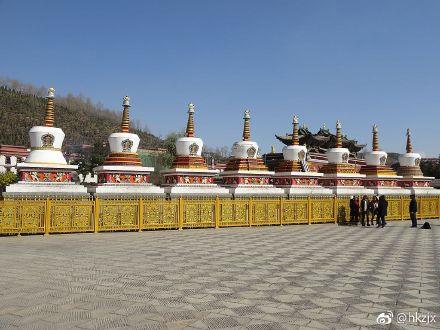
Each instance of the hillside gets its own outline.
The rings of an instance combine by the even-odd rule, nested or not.
[[[29,146],[28,130],[33,126],[42,124],[44,116],[46,102],[45,98],[15,91],[6,87],[0,87],[0,144],[7,144]],[[62,128],[66,135],[64,145],[71,144],[89,144],[93,145],[95,142],[106,141],[109,134],[118,130],[120,123],[119,121],[120,115],[112,113],[107,115],[103,112],[95,112],[85,109],[79,107],[73,108],[57,104],[57,99],[55,99],[55,126]],[[163,146],[163,141],[159,138],[147,132],[137,129],[130,130],[140,136],[140,148],[159,147]]]

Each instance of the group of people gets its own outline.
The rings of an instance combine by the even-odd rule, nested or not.
[[[370,200],[365,194],[360,201],[358,197],[353,196],[350,200],[350,222],[357,224],[360,218],[361,226],[370,226],[370,220],[371,222],[371,226],[374,226],[374,221],[375,219],[377,228],[382,228],[386,226],[386,219],[388,208],[388,202],[383,194],[379,197],[375,196]],[[415,195],[411,195],[411,200],[409,206],[409,211],[412,223],[412,228],[417,227],[417,219],[416,215],[417,211],[417,202]]]

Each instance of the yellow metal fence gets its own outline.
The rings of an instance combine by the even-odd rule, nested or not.
[[[349,218],[349,199],[338,197],[300,197],[293,199],[243,199],[235,200],[215,198],[209,199],[146,199],[124,200],[101,199],[87,200],[0,200],[0,234],[15,234],[92,232],[200,228],[212,228],[242,226],[254,226],[329,223],[343,222]],[[409,197],[388,197],[388,220],[409,220]],[[418,197],[419,218],[440,218],[440,197]]]

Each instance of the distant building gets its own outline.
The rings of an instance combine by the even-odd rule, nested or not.
[[[76,161],[81,159],[83,155],[87,155],[92,153],[93,151],[93,146],[91,145],[86,144],[82,144],[80,145],[67,145],[64,149],[64,155],[68,163],[72,163]]]
[[[10,171],[16,174],[16,167],[17,163],[24,161],[29,154],[30,150],[24,146],[6,145],[0,145],[0,173],[5,173],[3,172]]]

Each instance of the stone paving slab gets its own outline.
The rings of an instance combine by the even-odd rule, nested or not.
[[[0,329],[115,329],[364,329],[397,329],[440,328],[440,220],[430,220],[432,230],[411,229],[408,222],[390,222],[385,229],[337,226],[332,224],[273,227],[206,229],[196,230],[56,235],[40,236],[0,237]],[[398,313],[421,313],[435,315],[437,323],[425,324],[410,321],[399,325],[395,319],[388,326],[378,325],[376,319],[379,314],[388,311]]]

